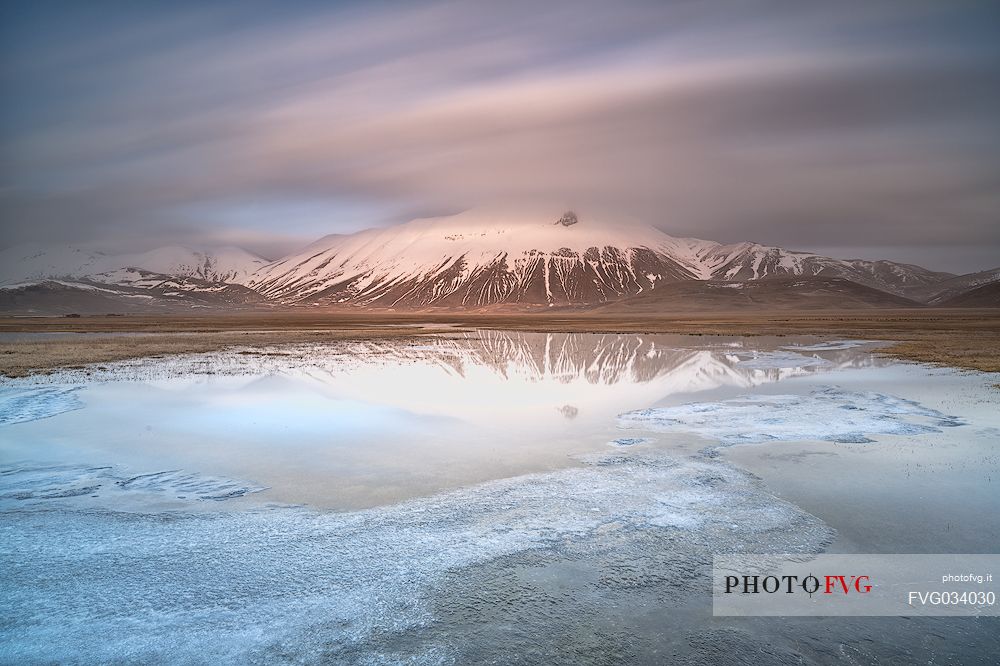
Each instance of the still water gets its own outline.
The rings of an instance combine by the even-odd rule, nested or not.
[[[997,378],[888,361],[866,341],[649,335],[543,334],[480,331],[391,341],[295,345],[136,361],[0,384],[0,558],[5,577],[0,595],[0,658],[5,662],[100,662],[591,663],[701,662],[771,650],[771,663],[861,663],[939,655],[974,664],[998,646],[996,621],[847,620],[713,618],[704,585],[713,552],[995,552],[1000,533]]]

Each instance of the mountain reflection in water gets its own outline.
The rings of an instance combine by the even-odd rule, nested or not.
[[[725,338],[688,336],[502,332],[486,330],[404,340],[315,343],[123,362],[89,374],[67,373],[48,378],[7,382],[7,413],[0,413],[0,440],[6,460],[120,466],[122,476],[174,470],[240,480],[270,489],[254,495],[270,501],[304,502],[322,508],[354,508],[384,504],[483,481],[578,464],[574,456],[604,449],[623,435],[615,420],[620,413],[673,402],[698,400],[725,390],[738,393],[781,380],[885,363],[866,347],[843,343],[816,345],[795,351],[797,342],[788,338]],[[40,391],[40,382],[76,389],[72,412],[63,400],[37,404],[59,391]],[[675,445],[677,435],[663,435],[658,444]]]

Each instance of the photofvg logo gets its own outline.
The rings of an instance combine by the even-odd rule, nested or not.
[[[869,575],[834,575],[828,574],[821,576],[809,574],[804,577],[789,575],[776,576],[772,575],[732,575],[726,576],[725,593],[757,594],[761,593],[770,594],[781,593],[790,594],[802,592],[811,595],[820,593],[824,594],[851,593],[866,594],[872,591]]]
[[[797,555],[724,555],[713,558],[713,613],[719,616],[787,616],[820,615],[856,616],[973,615],[1000,615],[993,574],[1000,569],[1000,555],[843,555],[837,554]]]

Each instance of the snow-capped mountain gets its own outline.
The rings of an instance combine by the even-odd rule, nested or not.
[[[132,283],[138,271],[170,277],[194,278],[208,282],[242,284],[255,271],[267,263],[266,259],[235,247],[223,247],[206,250],[198,250],[177,246],[168,246],[141,253],[113,255],[72,247],[48,247],[33,244],[17,246],[0,251],[0,284],[51,279],[84,279],[109,284]]]
[[[72,311],[74,299],[92,303],[92,309],[127,310],[145,302],[160,308],[185,302],[194,307],[244,307],[254,305],[354,305],[387,308],[589,307],[628,299],[629,308],[658,308],[665,312],[746,301],[752,307],[789,303],[808,308],[810,302],[863,304],[867,307],[912,307],[924,303],[948,305],[957,294],[998,280],[1000,270],[960,276],[889,261],[845,260],[751,243],[724,244],[706,240],[673,237],[649,225],[594,215],[549,210],[540,212],[474,211],[346,235],[327,235],[290,256],[271,262],[236,247],[200,251],[181,247],[166,247],[138,254],[112,255],[75,248],[14,247],[0,252],[0,309],[33,311],[33,302],[58,304],[60,311]],[[739,288],[719,292],[715,285]]]
[[[856,259],[840,260],[805,252],[792,251],[777,247],[764,246],[754,243],[741,243],[732,245],[720,245],[706,252],[702,258],[710,272],[710,279],[730,281],[756,280],[777,277],[790,277],[809,276],[845,279],[901,296],[910,296],[916,291],[955,276],[950,273],[936,272],[914,265],[881,260],[873,261]]]
[[[653,288],[658,281],[699,279],[693,263],[699,241],[676,240],[651,227],[633,224],[617,225],[593,219],[509,215],[471,212],[447,217],[417,220],[397,226],[338,237],[271,264],[254,274],[247,284],[269,298],[283,302],[327,304],[349,302],[393,307],[428,305],[476,307],[506,303],[529,304],[561,304],[601,302]]]
[[[164,247],[141,253],[113,255],[71,247],[48,248],[37,245],[22,245],[0,251],[0,310],[30,313],[107,312],[129,312],[197,307],[202,308],[243,307],[261,302],[261,295],[240,284],[268,261],[239,248],[229,247],[200,251],[176,246]]]
[[[128,266],[177,277],[188,277],[201,279],[210,282],[240,284],[244,284],[252,273],[268,263],[264,258],[237,247],[226,246],[200,251],[178,246],[169,246],[136,255],[127,255]]]
[[[481,307],[503,304],[558,306],[601,303],[653,290],[661,283],[694,280],[739,281],[798,276],[840,277],[899,295],[953,275],[885,261],[840,260],[749,243],[727,245],[705,240],[672,237],[651,226],[570,213],[513,214],[470,212],[452,216],[417,220],[393,227],[328,238],[259,270],[246,283],[271,300],[292,304],[366,304],[384,307],[442,306]]]

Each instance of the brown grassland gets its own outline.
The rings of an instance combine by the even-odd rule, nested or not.
[[[0,373],[12,377],[134,358],[213,351],[238,346],[258,346],[315,341],[399,338],[482,328],[546,332],[663,333],[739,336],[778,335],[806,335],[887,340],[895,343],[880,352],[906,360],[1000,373],[1000,309],[921,309],[910,310],[778,311],[760,313],[730,312],[658,315],[601,315],[584,311],[459,313],[435,311],[417,312],[358,312],[353,310],[267,311],[189,315],[147,315],[60,317],[0,317],[0,333],[43,332],[93,334],[84,336],[54,336],[50,339],[17,340],[14,335],[0,341]]]

